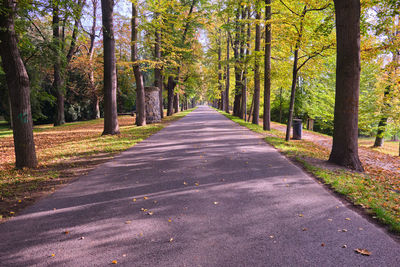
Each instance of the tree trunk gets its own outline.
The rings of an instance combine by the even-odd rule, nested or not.
[[[271,7],[271,0],[265,0],[266,7],[265,8],[265,22],[266,20],[265,29],[265,44],[264,67],[264,102],[263,125],[263,129],[270,131],[271,129],[271,112],[270,105],[271,83],[271,38],[271,29],[272,31],[271,18],[272,14]]]
[[[298,69],[298,54],[300,49],[303,31],[305,14],[306,14],[307,10],[307,6],[305,6],[301,15],[300,16],[300,27],[297,38],[294,51],[294,57],[292,75],[292,81],[291,92],[289,108],[289,113],[286,131],[286,135],[285,140],[288,141],[290,140],[290,135],[291,129],[294,110],[295,97],[297,81]]]
[[[254,98],[253,96],[250,108],[248,115],[247,122],[250,122],[250,119],[252,115],[254,107]]]
[[[260,96],[260,66],[259,57],[261,37],[261,28],[260,24],[261,14],[259,7],[260,5],[260,1],[257,1],[256,6],[257,10],[256,12],[256,16],[255,35],[256,33],[255,40],[255,59],[254,80],[254,96],[253,94],[254,102],[254,106],[252,123],[258,125],[259,123],[259,118]]]
[[[136,85],[136,126],[146,126],[145,98],[143,77],[138,61],[138,53],[137,49],[138,33],[137,26],[138,28],[138,15],[135,3],[132,1],[132,18],[131,22],[132,26],[132,33],[131,40],[132,38],[131,54],[133,65],[133,69],[135,77]]]
[[[174,78],[171,74],[168,78],[167,91],[168,89],[168,103],[167,112],[167,116],[169,116],[173,115],[174,111],[174,105],[173,107],[174,97],[175,80]]]
[[[62,71],[60,54],[62,53],[61,49],[60,28],[59,10],[58,3],[52,1],[53,17],[52,19],[53,37],[53,41],[55,49],[55,60],[53,74],[54,78],[53,85],[53,90],[56,97],[56,114],[54,120],[54,126],[58,126],[65,123],[64,104],[64,92],[62,75],[61,73]]]
[[[227,37],[226,52],[226,59],[227,63],[226,70],[226,74],[225,93],[225,112],[228,113],[229,113],[229,102],[230,76],[230,66],[229,62],[230,58],[230,40],[229,33]],[[228,21],[229,23],[229,18]]]
[[[114,4],[113,0],[101,0],[102,16],[103,32],[104,66],[104,128],[103,135],[109,134],[113,135],[115,134],[119,134],[119,129],[117,111],[116,91],[117,89],[116,64],[115,51],[115,44],[113,24],[113,12]]]
[[[359,97],[360,75],[360,0],[335,0],[336,25],[337,37],[337,57],[336,80],[336,89],[334,119],[334,124],[333,143],[329,161],[358,171],[364,171],[358,155],[358,111]]]
[[[387,123],[388,118],[386,117],[382,117],[384,118],[381,118],[378,125],[378,129],[377,133],[373,147],[382,147],[384,142],[384,136]]]
[[[14,25],[15,8],[14,1],[10,0],[2,0],[2,5],[4,8],[0,14],[0,53],[2,61],[3,70],[4,70],[11,103],[13,126],[14,147],[16,160],[16,168],[21,168],[25,167],[32,168],[37,166],[37,160],[36,156],[33,132],[33,124],[31,112],[30,97],[30,91],[29,78],[19,52]]]
[[[157,65],[154,70],[155,79],[154,84],[155,86],[159,88],[160,113],[162,119],[164,117],[163,106],[163,86],[162,75],[162,71],[161,66]],[[160,29],[157,28],[155,31],[155,48],[154,46],[155,52],[155,57],[156,61],[160,62],[161,60],[161,49],[160,51],[161,43],[161,38]],[[156,18],[158,18],[160,14],[156,13]]]
[[[9,110],[10,124],[10,129],[13,129],[13,123],[12,108],[10,95],[8,95]]]
[[[240,7],[237,8],[236,16],[235,25],[236,23],[235,32],[234,50],[235,66],[235,93],[233,111],[233,115],[236,116],[240,116],[240,108],[241,102],[240,104],[241,96],[242,82],[241,78],[240,53],[239,49],[240,45],[241,32],[240,19]]]
[[[222,110],[223,110],[224,103],[223,93],[222,74],[222,64],[221,60],[222,56],[221,55],[222,51],[221,44],[221,30],[219,30],[218,49],[218,86],[221,98],[220,103],[219,109]]]
[[[92,119],[96,119],[100,118],[99,97],[96,90],[94,75],[93,59],[95,44],[96,33],[97,17],[97,4],[98,4],[97,0],[92,0],[93,8],[92,19],[92,24],[90,34],[89,33],[90,39],[90,46],[88,52],[90,68],[89,73],[89,80],[90,84],[89,85],[92,91],[91,93],[92,95]]]
[[[244,88],[243,92],[244,104],[245,102],[244,111],[244,119],[246,122],[247,113],[248,115],[247,108],[247,99],[248,75],[248,65],[247,63],[250,57],[250,50],[251,44],[250,46],[251,36],[251,25],[250,20],[251,16],[250,12],[250,7],[248,7],[246,8],[247,12],[247,18],[249,22],[247,24],[246,51],[245,55],[246,54],[244,70],[244,83],[243,88]]]
[[[176,93],[175,92],[173,101],[174,107],[174,112],[177,113],[179,112],[179,95],[180,94]]]
[[[241,81],[241,86],[240,97],[241,97],[240,101],[239,116],[241,119],[245,119],[246,98],[245,93],[246,89],[245,88],[245,74],[244,76],[245,68],[244,64],[245,56],[245,41],[246,43],[245,36],[245,26],[246,24],[244,22],[246,18],[246,10],[243,6],[242,9],[242,16],[241,14],[242,21],[240,24],[240,52],[239,52],[241,75],[240,77]]]

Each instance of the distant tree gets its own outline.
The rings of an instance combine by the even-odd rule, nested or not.
[[[2,5],[0,8],[0,52],[3,69],[6,75],[6,79],[10,98],[12,112],[14,144],[17,168],[30,167],[37,167],[37,162],[33,133],[33,124],[31,112],[29,78],[27,73],[19,51],[15,29],[14,19],[15,13],[15,2],[12,0],[2,0]]]
[[[137,113],[136,122],[136,126],[146,126],[145,97],[143,78],[142,72],[141,72],[138,60],[137,44],[138,38],[138,29],[137,31],[138,23],[138,14],[136,4],[132,2],[132,50],[131,54],[133,65],[133,69],[135,77],[136,83],[136,94],[137,92],[136,101],[136,115]]]
[[[255,56],[254,79],[254,92],[253,96],[254,100],[253,115],[252,123],[258,125],[259,121],[260,98],[260,62],[259,57],[261,38],[261,29],[260,22],[261,18],[260,1],[258,0],[256,3],[256,16],[255,35],[256,33],[255,40]]]
[[[271,92],[271,44],[272,40],[271,35],[271,18],[272,14],[271,7],[271,0],[265,0],[265,22],[266,20],[265,29],[265,44],[264,67],[264,102],[263,125],[263,130],[270,130],[271,114],[271,102],[270,98]]]
[[[119,129],[117,111],[117,103],[116,99],[117,83],[116,67],[115,48],[115,44],[113,24],[113,16],[114,0],[101,0],[102,16],[103,31],[104,69],[104,128],[103,135],[112,134],[110,135],[119,134]]]
[[[360,0],[334,0],[336,19],[337,45],[336,89],[334,117],[334,123],[333,144],[330,156],[328,161],[359,171],[364,171],[358,155],[358,114],[360,81]]]

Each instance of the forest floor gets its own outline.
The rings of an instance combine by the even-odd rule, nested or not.
[[[305,169],[333,190],[343,196],[361,210],[379,222],[389,226],[389,229],[400,234],[400,157],[391,155],[378,150],[371,147],[372,143],[370,140],[360,142],[359,155],[365,171],[364,173],[353,172],[349,170],[327,162],[330,152],[332,144],[332,137],[303,129],[302,140],[291,140],[289,143],[284,141],[286,125],[275,123],[271,123],[272,131],[268,132],[263,130],[261,121],[260,125],[253,125],[238,118],[220,111],[224,115],[243,126],[263,135],[266,141],[275,147],[288,157],[297,162]]]
[[[69,123],[56,127],[52,125],[39,125],[34,127],[34,136],[39,166],[34,169],[28,169],[18,170],[14,168],[15,156],[12,135],[12,131],[3,124],[0,130],[0,222],[9,217],[15,216],[17,212],[30,205],[40,198],[53,192],[61,186],[69,183],[79,176],[85,174],[99,164],[107,161],[116,155],[162,129],[171,122],[183,117],[192,110],[176,113],[170,117],[165,117],[161,123],[153,124],[142,127],[136,127],[134,116],[118,116],[121,134],[114,136],[102,136],[104,120],[102,119]]]

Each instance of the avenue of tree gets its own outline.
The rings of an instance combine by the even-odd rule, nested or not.
[[[396,137],[400,129],[399,104],[400,97],[398,68],[400,52],[399,0],[300,0],[247,0],[243,1],[221,0],[136,0],[116,3],[112,0],[77,0],[21,1],[1,0],[0,21],[0,52],[2,67],[0,74],[0,111],[12,124],[17,168],[35,167],[37,163],[33,133],[33,123],[51,123],[57,126],[69,121],[104,118],[104,134],[119,134],[118,114],[136,111],[136,126],[146,126],[144,86],[156,86],[160,88],[160,110],[166,109],[169,116],[200,101],[208,101],[220,109],[256,124],[262,123],[265,130],[271,130],[271,120],[287,123],[286,141],[290,141],[290,132],[293,118],[301,118],[318,131],[333,135],[333,144],[329,161],[359,171],[363,170],[358,154],[358,135],[376,136],[375,146],[381,146],[385,137]]]

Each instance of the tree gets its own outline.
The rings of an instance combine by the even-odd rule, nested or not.
[[[254,77],[254,90],[253,99],[254,97],[253,116],[252,123],[258,125],[259,121],[260,96],[260,66],[259,57],[261,38],[261,29],[260,22],[261,18],[260,1],[258,0],[256,4],[256,16],[255,35],[256,33],[255,40],[255,56]]]
[[[230,57],[230,38],[229,34],[227,34],[226,51],[226,72],[225,77],[226,75],[225,88],[225,92],[224,97],[225,95],[225,102],[224,100],[225,106],[225,111],[226,113],[230,113],[229,108],[229,102],[230,84],[230,63],[229,65]],[[228,22],[229,24],[229,20],[228,18]]]
[[[11,0],[2,0],[2,7],[0,11],[0,53],[2,61],[2,65],[5,73],[10,99],[12,112],[14,144],[17,168],[30,167],[37,167],[37,162],[33,133],[33,124],[31,112],[29,78],[22,60],[18,47],[14,21],[15,11],[15,2]]]
[[[138,23],[138,14],[135,3],[132,2],[132,56],[133,67],[136,83],[136,91],[137,95],[136,100],[136,115],[137,113],[136,122],[136,126],[142,126],[146,125],[145,97],[143,79],[142,72],[141,72],[138,60],[137,44],[138,38],[138,29],[137,31]]]
[[[271,112],[270,108],[271,102],[270,98],[271,92],[271,44],[272,40],[271,35],[271,18],[272,14],[271,7],[271,0],[265,0],[265,22],[266,20],[265,29],[265,43],[264,66],[264,102],[263,125],[263,130],[271,130],[270,124],[271,122]]]
[[[116,93],[117,87],[116,67],[115,48],[115,44],[113,24],[113,16],[114,0],[101,0],[102,16],[103,31],[104,71],[104,128],[103,135],[112,134],[110,135],[119,134],[119,129],[117,111]]]
[[[358,113],[360,80],[360,0],[334,0],[336,19],[337,47],[336,87],[334,118],[334,124],[333,143],[329,161],[358,171],[364,171],[358,155]]]

